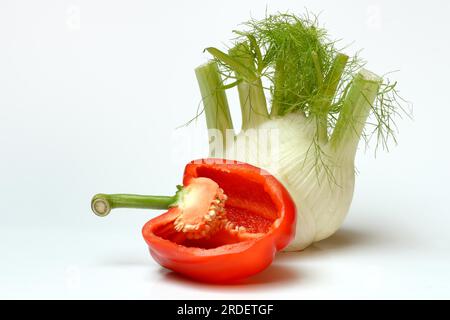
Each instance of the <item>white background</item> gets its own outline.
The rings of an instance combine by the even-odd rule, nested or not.
[[[450,298],[450,239],[448,121],[450,114],[449,96],[450,52],[450,5],[448,1],[225,1],[44,1],[1,0],[0,10],[0,298],[159,298],[307,299],[314,298]],[[399,119],[399,145],[387,153],[359,152],[357,162],[359,172],[353,204],[345,224],[336,235],[301,252],[279,254],[273,265],[261,274],[240,285],[226,286],[205,285],[186,280],[160,267],[150,257],[140,232],[144,223],[157,213],[147,211],[119,210],[103,220],[92,214],[89,206],[91,195],[100,192],[156,193],[171,194],[181,178],[184,162],[203,155],[203,139],[192,140],[192,131],[204,129],[203,117],[188,129],[174,130],[193,117],[200,100],[193,69],[209,58],[201,50],[210,45],[222,47],[232,37],[231,30],[250,17],[263,18],[267,3],[267,12],[287,11],[303,13],[306,8],[320,15],[320,20],[334,39],[345,39],[341,45],[352,43],[349,52],[364,48],[361,54],[369,62],[367,68],[379,74],[400,69],[392,77],[398,80],[402,95],[414,103],[414,121]],[[234,116],[238,116],[237,104],[231,95]],[[186,145],[194,150],[187,153]]]

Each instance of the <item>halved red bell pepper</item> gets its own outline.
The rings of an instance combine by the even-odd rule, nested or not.
[[[167,212],[151,220],[144,225],[142,232],[151,254],[160,265],[200,281],[223,283],[235,281],[260,272],[270,265],[276,252],[286,247],[295,235],[296,207],[288,192],[278,180],[265,171],[245,163],[219,159],[202,159],[190,162],[185,169],[183,185],[175,197],[161,197],[122,195],[98,195],[93,198],[92,209],[99,215],[107,214],[112,207],[170,207]]]

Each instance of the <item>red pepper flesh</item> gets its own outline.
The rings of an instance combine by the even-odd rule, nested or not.
[[[255,274],[263,270],[271,264],[276,252],[286,247],[295,236],[296,207],[288,192],[280,182],[266,171],[245,163],[220,159],[202,159],[193,161],[186,166],[183,181],[183,186],[188,186],[199,178],[209,178],[219,185],[227,197],[224,207],[228,225],[209,236],[197,238],[187,237],[176,230],[174,223],[181,213],[178,207],[172,207],[165,213],[151,220],[144,225],[142,232],[151,254],[160,265],[194,279],[206,282],[225,283],[237,281]]]

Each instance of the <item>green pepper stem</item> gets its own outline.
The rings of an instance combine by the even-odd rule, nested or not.
[[[109,214],[112,209],[117,208],[130,208],[153,209],[166,209],[177,202],[177,196],[157,196],[145,195],[123,194],[97,194],[92,198],[91,207],[94,213],[99,216],[103,217]]]

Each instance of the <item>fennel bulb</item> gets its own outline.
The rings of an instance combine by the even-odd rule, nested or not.
[[[329,183],[327,175],[323,167],[317,170],[314,166],[315,158],[313,153],[309,152],[312,130],[305,125],[306,120],[302,114],[291,114],[284,117],[262,123],[259,127],[264,130],[268,128],[277,128],[280,141],[278,163],[274,168],[254,153],[237,157],[229,156],[231,152],[227,152],[227,157],[252,164],[267,170],[283,183],[296,203],[297,211],[297,219],[296,236],[286,250],[302,250],[313,242],[321,240],[333,234],[340,226],[349,209],[352,198],[355,178],[353,157],[347,156],[340,156],[327,149],[329,156],[335,160],[331,169],[335,179],[334,183]],[[237,136],[237,140],[247,139],[244,131]],[[251,139],[249,143],[259,143]],[[266,147],[261,144],[261,148]]]
[[[366,100],[360,107],[363,113],[358,115],[359,120],[354,122],[361,124],[348,133],[355,137],[346,139],[345,145],[336,148],[332,141],[328,142],[318,142],[320,148],[327,156],[323,165],[316,165],[316,155],[311,149],[311,142],[316,134],[314,123],[308,123],[308,119],[301,113],[293,113],[263,122],[256,129],[265,132],[277,131],[279,143],[277,157],[269,156],[272,162],[262,157],[263,153],[257,151],[266,148],[265,141],[258,141],[259,135],[248,135],[245,130],[236,136],[235,146],[247,146],[246,150],[251,151],[246,153],[235,152],[233,145],[229,146],[225,153],[226,157],[249,163],[267,170],[279,179],[292,195],[297,207],[297,234],[295,239],[286,250],[302,250],[312,243],[326,238],[336,232],[342,223],[349,209],[353,194],[355,178],[354,160],[360,135],[371,105]],[[364,70],[360,72],[362,80],[372,78],[375,82],[369,82],[367,96],[376,94],[378,89],[377,77]],[[257,145],[256,149],[250,145]],[[278,162],[274,166],[272,161]],[[329,181],[330,177],[334,181]]]
[[[265,169],[279,179],[289,191],[297,206],[297,227],[295,239],[286,250],[300,250],[333,234],[341,225],[351,205],[355,181],[354,160],[360,138],[371,138],[365,130],[369,126],[368,119],[371,115],[374,123],[373,132],[384,147],[393,134],[392,115],[403,109],[396,99],[395,86],[362,67],[360,60],[355,57],[351,58],[337,51],[333,42],[327,40],[325,31],[319,28],[314,21],[292,15],[280,14],[247,23],[249,30],[236,32],[239,36],[233,48],[226,53],[215,48],[206,49],[215,59],[195,69],[203,100],[205,114],[210,137],[210,156],[243,161]],[[235,87],[238,91],[242,115],[242,131],[235,135],[225,91]],[[268,143],[261,132],[273,132],[277,140]],[[272,99],[269,113],[266,97],[267,92]]]

